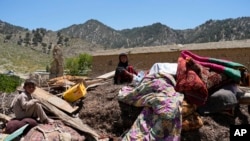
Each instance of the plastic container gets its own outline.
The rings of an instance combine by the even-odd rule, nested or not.
[[[82,84],[84,83],[78,83],[78,84],[73,86],[63,93],[63,97],[66,101],[70,102],[74,102],[79,99],[85,96],[87,92],[86,89],[86,87]]]

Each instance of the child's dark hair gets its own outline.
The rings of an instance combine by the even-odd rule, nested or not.
[[[22,87],[26,87],[26,86],[31,84],[35,86],[36,86],[36,82],[32,79],[27,79],[26,81],[25,79],[24,86]]]

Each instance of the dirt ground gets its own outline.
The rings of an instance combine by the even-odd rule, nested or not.
[[[97,133],[106,137],[109,137],[114,140],[120,140],[124,134],[128,131],[139,114],[141,110],[141,108],[131,106],[118,101],[117,96],[120,89],[128,84],[118,85],[113,85],[113,80],[112,78],[105,81],[105,84],[92,88],[88,89],[87,96],[83,99],[81,108],[78,114],[79,118],[86,124],[93,128]],[[239,105],[235,110],[235,114],[233,117],[231,116],[220,114],[214,114],[203,116],[201,116],[204,124],[200,129],[186,132],[182,132],[181,139],[183,141],[230,141],[230,125],[250,124],[250,115],[248,109],[248,105]],[[13,114],[10,109],[10,104],[12,100],[17,93],[16,92],[11,94],[0,94],[0,112],[7,115],[12,116]],[[0,132],[4,126],[3,122],[0,121]]]
[[[79,116],[83,121],[85,123],[96,130],[100,133],[108,135],[112,137],[121,137],[130,128],[137,116],[141,110],[140,108],[134,107],[118,102],[117,97],[116,97],[121,87],[125,85],[113,85],[112,80],[109,80],[107,84],[99,86],[89,91],[84,101],[84,106],[80,112]],[[249,124],[250,120],[250,116],[248,112],[248,105],[239,105],[235,110],[235,116],[231,117],[227,115],[219,114],[210,115],[202,116],[202,119],[205,125],[198,130],[182,132],[182,141],[230,141],[230,125]]]
[[[79,113],[79,117],[83,122],[87,124],[95,130],[100,134],[107,136],[116,140],[122,137],[129,129],[140,112],[141,108],[134,107],[123,103],[118,102],[117,95],[120,89],[121,88],[126,85],[114,85],[112,79],[107,80],[105,84],[89,89],[85,99],[83,101],[83,106]],[[203,116],[202,117],[204,124],[200,129],[186,132],[182,132],[181,139],[183,141],[230,141],[230,125],[249,124],[250,120],[250,116],[248,112],[248,105],[240,105],[235,111],[235,116],[233,117],[221,114],[218,114]],[[12,113],[10,110],[9,106],[16,93],[14,94],[9,94],[3,95],[2,93],[0,97],[1,105],[0,112],[10,116]],[[1,123],[0,129],[4,128],[3,127],[3,123]]]
[[[114,85],[112,79],[109,79],[106,84],[89,89],[87,94],[83,101],[82,107],[78,115],[80,119],[94,129],[98,133],[109,137],[118,140],[128,131],[142,109],[118,102],[117,97],[119,90],[125,85]],[[230,141],[230,125],[250,124],[250,115],[248,109],[248,105],[239,105],[235,110],[235,114],[233,117],[221,114],[213,114],[204,116],[200,116],[205,124],[200,129],[186,132],[182,132],[181,139],[183,141]],[[113,70],[117,64],[117,55],[121,52],[131,52],[130,60],[132,64],[141,69],[147,69],[155,62],[176,62],[178,56],[171,52],[164,55],[164,51],[159,58],[159,54],[139,54],[132,56],[138,51],[129,49],[128,51],[120,50],[112,52],[114,56],[105,55],[104,51],[98,53],[105,56],[95,57],[94,59],[97,65],[92,69],[96,71],[91,73],[93,77],[98,76]],[[10,109],[10,104],[16,93],[10,94],[4,94],[0,93],[0,113],[12,116],[13,114]],[[245,64],[249,68],[249,54],[247,50],[242,50],[243,54],[238,52],[236,57],[227,59]],[[228,53],[222,53],[220,51],[215,52],[213,57],[221,58],[231,56],[232,51],[228,51]],[[249,40],[244,41],[244,45],[235,42],[235,44],[227,43],[228,47],[230,44],[234,47],[249,47]],[[186,46],[194,48],[201,48],[194,45],[186,45],[182,46],[176,45],[183,50]],[[198,54],[206,56],[210,51],[197,51]],[[208,43],[208,47],[215,46],[213,47],[222,46],[219,44]],[[0,121],[0,132],[4,127],[4,123]],[[160,48],[157,48],[153,47],[157,52],[161,52]],[[139,63],[135,60],[147,60]],[[144,51],[152,50],[152,48],[148,48]],[[160,47],[165,50],[167,49],[165,48]],[[210,52],[214,52],[212,49]]]

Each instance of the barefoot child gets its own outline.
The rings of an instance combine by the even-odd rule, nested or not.
[[[35,91],[36,85],[35,81],[30,79],[27,79],[24,83],[24,87],[23,85],[24,91],[15,98],[12,103],[13,110],[15,115],[16,119],[20,119],[20,120],[24,118],[33,118],[40,121],[42,123],[49,123],[53,122],[53,120],[47,117],[47,116],[38,100],[33,98],[31,94]]]

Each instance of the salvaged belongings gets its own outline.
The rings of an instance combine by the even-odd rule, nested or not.
[[[20,128],[27,124],[29,125],[24,132],[26,133],[33,127],[37,126],[38,124],[38,123],[35,119],[29,118],[24,118],[20,120],[16,119],[11,119],[11,120],[7,122],[5,130],[5,133],[10,134],[14,132]]]
[[[161,72],[165,72],[173,75],[176,75],[177,69],[178,64],[176,63],[154,63],[156,64],[152,64],[154,65],[150,68],[149,73],[150,74]]]
[[[129,131],[124,135],[123,140],[129,140],[127,141],[136,140],[180,140],[181,126],[182,117],[181,116],[181,104],[183,100],[184,95],[175,91],[174,87],[176,83],[174,77],[167,73],[161,72],[163,73],[157,73],[145,76],[142,81],[137,87],[133,88],[134,87],[125,86],[121,89],[118,95],[118,100],[125,103],[138,107],[144,107],[142,111],[138,117]]]
[[[79,83],[77,84],[74,86],[73,86],[67,90],[63,93],[63,97],[66,101],[70,102],[74,102],[79,99],[84,97],[85,96],[87,92],[86,88],[83,83]]]
[[[245,75],[241,75],[248,69],[244,65],[234,62],[225,60],[206,57],[202,57],[192,53],[189,51],[181,51],[181,55],[178,59],[177,78],[176,91],[184,93],[188,101],[195,104],[199,106],[206,104],[207,99],[211,94],[219,89],[226,84],[233,83],[239,84]]]
[[[84,141],[85,139],[85,137],[80,135],[78,132],[71,128],[63,124],[61,121],[57,120],[52,124],[39,124],[39,125],[34,127],[24,136],[24,140],[27,141],[41,141],[43,140],[48,141],[52,141],[56,140],[61,141]]]
[[[183,100],[181,108],[182,108],[182,131],[189,131],[201,128],[203,126],[203,122],[200,116],[196,111],[197,110],[197,106],[194,104],[187,103],[187,101],[185,100]]]
[[[204,106],[200,106],[199,109],[198,107],[199,113],[204,114],[214,113],[226,111],[230,114],[233,115],[233,112],[235,107],[238,103],[238,100],[241,94],[242,94],[237,87],[237,85],[233,83],[232,83],[225,85],[221,88],[208,97],[208,100]]]

